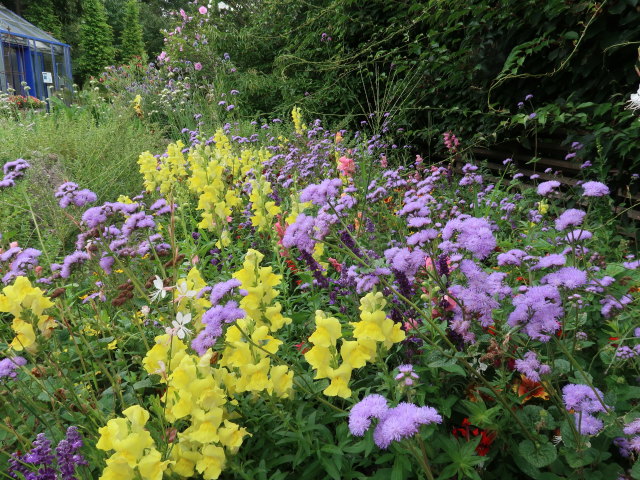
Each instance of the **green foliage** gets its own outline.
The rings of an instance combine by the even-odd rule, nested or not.
[[[143,40],[143,30],[140,21],[140,14],[139,5],[137,0],[130,0],[126,3],[124,19],[124,27],[122,32],[119,56],[121,61],[126,62],[136,57],[145,58],[145,50]]]
[[[86,78],[99,75],[107,66],[114,63],[115,55],[115,50],[113,44],[113,36],[112,27],[107,23],[106,16],[106,11],[102,0],[83,0],[83,10],[79,41],[80,57],[78,63],[80,77]]]
[[[41,0],[37,2],[29,3],[24,13],[24,18],[43,30],[49,33],[57,39],[62,39],[62,24],[60,20],[56,15],[52,0]]]

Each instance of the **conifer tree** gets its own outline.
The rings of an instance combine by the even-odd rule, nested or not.
[[[24,13],[24,18],[39,28],[49,33],[57,39],[62,39],[62,24],[60,20],[56,15],[52,0],[37,0],[39,1],[29,3]]]
[[[79,66],[80,74],[85,78],[99,75],[105,68],[105,67],[114,63],[115,49],[113,45],[113,35],[111,26],[107,22],[106,10],[101,0],[83,0],[83,9],[82,22],[80,28],[80,34],[79,47],[80,53]]]
[[[143,39],[143,30],[140,21],[140,12],[137,0],[129,0],[126,5],[124,23],[124,27],[121,39],[121,60],[125,62],[137,56],[141,57],[145,57],[145,49]]]

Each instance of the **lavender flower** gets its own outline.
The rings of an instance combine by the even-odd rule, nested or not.
[[[593,181],[589,181],[582,184],[583,191],[583,196],[592,197],[599,197],[609,195],[610,191],[608,187],[604,184],[600,182]]]
[[[525,352],[524,359],[515,359],[515,369],[530,379],[536,382],[540,382],[540,375],[544,375],[550,373],[551,369],[549,365],[541,364],[536,353],[532,351]]]
[[[555,221],[555,226],[557,230],[561,231],[570,226],[577,226],[581,225],[586,214],[584,211],[576,209],[568,209],[559,216]]]
[[[574,289],[587,283],[587,276],[585,272],[574,267],[565,267],[555,272],[544,276],[539,282],[544,285],[547,284],[555,286],[562,286],[568,289]]]
[[[552,191],[560,186],[560,182],[559,181],[551,180],[552,181],[548,181],[540,183],[537,188],[537,193],[540,195],[545,196],[551,193]]]
[[[397,441],[414,436],[418,432],[418,428],[422,425],[428,425],[434,423],[442,423],[442,418],[433,407],[419,407],[412,403],[402,402],[395,407],[388,409],[380,420],[373,434],[374,441],[379,448],[386,449],[393,441]]]
[[[342,180],[338,178],[332,179],[324,179],[320,184],[310,185],[300,192],[300,202],[311,202],[316,205],[323,206],[330,200],[336,197],[339,193],[340,189],[342,186]]]
[[[27,363],[26,359],[20,356],[9,358],[5,358],[0,361],[0,379],[9,378],[11,379],[16,378],[18,368],[25,365]]]
[[[351,433],[356,436],[363,436],[366,431],[370,427],[372,418],[381,419],[388,409],[387,400],[382,396],[378,394],[370,394],[352,407],[349,416],[349,428]]]
[[[205,327],[191,343],[191,347],[201,356],[205,354],[208,349],[214,345],[223,332],[223,325],[227,323],[231,323],[239,319],[244,318],[246,314],[244,310],[238,307],[238,304],[234,301],[229,301],[224,306],[220,305],[216,305],[204,313],[201,320]]]
[[[88,203],[95,202],[97,199],[97,195],[93,192],[87,189],[80,190],[78,185],[73,182],[66,182],[59,186],[54,196],[59,199],[59,205],[61,208],[65,208],[71,204],[81,207]]]
[[[419,378],[418,374],[413,371],[413,365],[409,364],[399,365],[398,369],[399,373],[395,376],[395,380],[400,381],[405,386],[412,386],[415,380]]]
[[[513,304],[516,308],[509,316],[507,322],[509,326],[524,325],[524,332],[533,339],[545,342],[550,340],[550,334],[554,334],[560,327],[559,319],[563,316],[564,312],[562,306],[560,293],[556,287],[549,285],[531,287],[524,293],[513,298]]]
[[[484,218],[470,217],[462,214],[460,217],[450,220],[445,226],[442,231],[442,238],[444,241],[438,246],[446,253],[456,252],[459,249],[465,249],[469,251],[478,259],[484,259],[492,253],[496,246],[496,241],[492,233],[495,228]],[[455,241],[451,240],[457,232],[457,236]]]

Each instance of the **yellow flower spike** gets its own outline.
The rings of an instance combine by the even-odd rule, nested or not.
[[[354,369],[363,367],[366,363],[371,361],[375,358],[376,350],[376,345],[375,341],[366,340],[352,341],[343,341],[340,350],[340,354],[343,362],[351,365]]]
[[[271,384],[267,375],[270,367],[270,358],[264,358],[258,363],[245,365],[240,367],[241,376],[237,386],[238,391],[250,391],[257,392],[268,389]]]
[[[308,352],[304,354],[306,360],[316,371],[315,379],[326,378],[330,371],[330,364],[333,357],[329,348],[324,347],[314,346]]]
[[[331,380],[330,385],[322,392],[328,396],[339,396],[343,398],[349,398],[351,395],[351,391],[348,386],[348,383],[351,377],[352,369],[350,365],[343,363],[339,368],[330,370],[328,377]]]
[[[155,337],[156,345],[149,350],[142,363],[146,371],[150,374],[161,374],[167,370],[174,371],[186,354],[186,347],[184,343],[178,339],[167,334]],[[171,352],[171,361],[169,365],[169,352]]]
[[[36,337],[32,325],[17,317],[14,317],[12,324],[12,328],[16,334],[16,336],[9,346],[13,349],[17,351],[25,350],[32,353],[36,351],[37,348],[36,343]]]
[[[183,436],[188,440],[204,444],[211,443],[219,441],[218,430],[222,422],[223,413],[222,409],[216,409],[206,414],[206,420],[195,424],[184,432]]]
[[[201,457],[196,464],[196,470],[201,474],[205,480],[216,479],[220,476],[225,464],[225,454],[223,448],[213,445],[205,445],[201,451]]]
[[[114,455],[106,461],[107,465],[98,480],[134,480],[137,476],[134,469],[128,465],[128,463],[120,456]]]
[[[275,332],[281,329],[284,325],[288,325],[292,322],[292,318],[284,317],[281,313],[282,307],[280,303],[276,303],[275,305],[267,307],[265,310],[264,316],[270,324],[270,328],[271,332]]]
[[[361,304],[359,308],[362,311],[370,312],[374,312],[378,310],[382,310],[386,304],[382,293],[378,292],[374,294],[373,292],[370,292],[361,299]]]
[[[186,442],[181,442],[175,445],[171,451],[171,458],[174,462],[169,469],[174,473],[182,477],[188,478],[193,476],[195,473],[195,468],[196,464],[201,457],[201,454],[197,451],[189,449],[185,447]]]
[[[382,342],[386,340],[386,338],[379,322],[364,320],[350,324],[354,326],[353,335],[356,339],[361,340],[372,340],[378,342]]]
[[[338,319],[333,317],[329,317],[321,310],[316,310],[315,315],[316,331],[309,337],[309,341],[315,345],[321,347],[327,347],[335,346],[338,339],[342,337],[341,329],[341,325]]]
[[[119,444],[129,433],[129,429],[127,421],[125,418],[115,418],[117,419],[112,419],[107,422],[106,426],[102,427],[98,430],[100,437],[96,445],[96,448],[107,451],[116,449]]]
[[[139,461],[138,466],[139,473],[143,480],[162,480],[164,472],[172,461],[162,461],[162,456],[160,452],[154,448],[144,455],[144,457]]]
[[[293,387],[293,379],[294,373],[290,371],[286,365],[272,366],[269,374],[275,395],[281,398],[287,398],[289,397]]]
[[[143,428],[149,419],[150,415],[148,411],[138,405],[133,405],[122,412],[124,416],[128,419],[131,424],[132,431],[138,431]]]

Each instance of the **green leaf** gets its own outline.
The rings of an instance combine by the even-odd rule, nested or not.
[[[640,480],[640,460],[636,461],[632,468],[630,472],[632,478],[636,480]]]
[[[538,468],[546,466],[552,463],[557,457],[557,451],[554,445],[549,442],[542,443],[537,446],[533,444],[533,442],[529,440],[524,440],[519,445],[519,451],[526,461]]]

